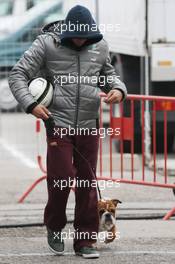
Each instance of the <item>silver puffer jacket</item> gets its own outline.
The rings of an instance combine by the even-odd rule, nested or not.
[[[100,102],[99,91],[109,92],[112,89],[118,89],[122,91],[124,100],[127,93],[125,85],[118,79],[114,69],[110,61],[108,45],[104,39],[101,40],[96,43],[85,45],[80,49],[66,45],[62,45],[60,39],[58,32],[53,31],[53,23],[44,28],[42,34],[38,36],[31,46],[13,68],[9,77],[9,84],[13,94],[25,111],[29,113],[38,104],[28,90],[28,82],[42,72],[42,76],[44,77],[52,83],[54,87],[54,93],[52,102],[49,108],[57,126],[78,128],[92,128],[96,127],[96,122],[98,118],[98,113]]]

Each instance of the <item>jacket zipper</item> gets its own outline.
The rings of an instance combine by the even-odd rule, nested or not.
[[[78,86],[76,96],[76,105],[75,120],[75,125],[74,123],[75,128],[79,125],[77,124],[78,120],[78,112],[79,108],[80,94],[80,57],[78,53],[77,58],[77,60],[78,64],[77,62],[78,68],[78,77],[77,75],[78,79]]]

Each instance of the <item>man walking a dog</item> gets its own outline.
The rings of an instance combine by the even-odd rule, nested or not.
[[[47,135],[47,176],[48,200],[44,214],[44,222],[47,228],[49,248],[56,254],[60,255],[64,253],[64,242],[61,236],[61,233],[66,224],[66,206],[71,186],[67,186],[60,188],[56,183],[70,179],[82,180],[92,182],[95,177],[97,161],[99,135],[90,133],[94,128],[98,130],[99,126],[98,121],[98,112],[100,103],[99,88],[107,94],[105,101],[107,103],[119,103],[125,98],[127,93],[125,85],[117,78],[115,71],[110,62],[108,46],[95,23],[90,12],[87,8],[78,5],[74,7],[69,11],[65,20],[55,22],[45,26],[41,35],[39,35],[30,48],[26,51],[21,59],[17,63],[12,70],[9,79],[9,84],[13,94],[23,108],[26,113],[30,113],[44,121]],[[76,254],[88,258],[92,258],[99,257],[99,253],[95,249],[92,244],[97,240],[91,236],[94,232],[98,234],[99,226],[99,218],[97,204],[97,189],[91,185],[86,187],[75,187],[75,215],[74,224],[75,234],[73,246]],[[31,79],[36,77],[40,72],[54,87],[54,93],[52,102],[48,108],[47,108],[35,101],[28,89],[28,84]],[[62,137],[59,131],[64,128],[67,132],[69,127],[77,131],[82,128],[86,128],[86,132],[82,135],[76,133],[73,135],[68,133]],[[104,76],[105,84],[99,83],[94,81],[94,77],[98,80],[100,76]],[[68,77],[65,83],[61,83],[61,76]],[[78,236],[81,232],[86,234],[83,238]],[[82,82],[80,76],[86,76]]]

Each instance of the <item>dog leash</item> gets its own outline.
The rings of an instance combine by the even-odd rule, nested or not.
[[[73,147],[78,154],[85,160],[89,167],[91,171],[95,177],[97,184],[97,188],[100,200],[102,199],[101,192],[99,187],[97,178],[95,173],[92,168],[90,163],[78,149],[73,145]]]

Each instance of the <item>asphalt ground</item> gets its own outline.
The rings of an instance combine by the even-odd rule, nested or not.
[[[149,263],[155,264],[162,263],[175,263],[174,232],[174,221],[165,222],[160,220],[149,221],[141,220],[124,220],[122,221],[118,221],[117,225],[120,232],[120,239],[116,240],[112,243],[107,245],[101,242],[97,242],[97,247],[100,253],[100,258],[93,260],[86,260],[81,257],[75,256],[72,246],[72,240],[70,239],[65,240],[65,252],[64,256],[55,256],[48,248],[47,244],[45,227],[16,228],[8,229],[0,229],[0,264],[10,264],[14,263],[18,264],[31,263],[88,263],[126,263],[130,264],[133,263],[142,263],[140,264]],[[72,230],[72,225],[68,224],[64,231],[69,232],[68,228]]]

